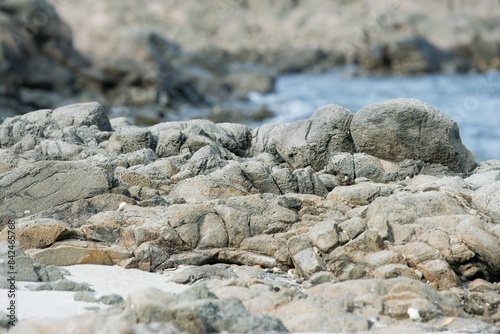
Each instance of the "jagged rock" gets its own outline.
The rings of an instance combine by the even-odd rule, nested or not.
[[[151,132],[145,128],[141,128],[133,126],[123,127],[116,130],[111,136],[108,143],[108,149],[112,152],[124,153],[128,153],[143,149],[147,149],[151,148]]]
[[[304,277],[308,278],[309,277],[316,272],[320,271],[324,271],[326,268],[325,263],[313,248],[307,248],[295,254],[292,258],[294,263],[296,267]]]
[[[464,242],[472,251],[480,256],[481,260],[485,262],[488,268],[491,272],[493,276],[498,276],[500,268],[500,258],[496,255],[500,249],[500,237],[488,231],[488,226],[477,217],[472,217],[462,221],[457,225],[456,229],[460,234]]]
[[[472,155],[463,145],[461,141],[457,124],[444,114],[424,102],[414,99],[395,99],[383,103],[370,105],[363,108],[355,114],[350,125],[351,133],[357,152],[363,152],[390,161],[401,161],[405,159],[416,159],[431,163],[439,163],[457,172],[470,172],[476,164]]]
[[[348,128],[352,117],[352,113],[346,109],[336,105],[328,105],[318,109],[308,120],[300,121],[285,125],[273,125],[263,126],[254,130],[251,150],[254,155],[261,152],[267,152],[276,156],[280,159],[288,163],[295,168],[303,168],[309,166],[316,170],[319,170],[326,166],[329,158],[337,152],[354,152],[354,147],[350,137]]]

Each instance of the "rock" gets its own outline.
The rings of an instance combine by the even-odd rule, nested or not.
[[[305,278],[309,278],[315,272],[327,270],[324,261],[320,257],[314,250],[313,248],[308,248],[299,252],[292,257],[294,263],[296,267]]]
[[[321,169],[327,165],[329,158],[337,152],[352,152],[354,148],[348,131],[348,127],[352,116],[351,112],[337,105],[328,105],[316,110],[309,120],[303,121],[299,121],[286,125],[273,126],[271,125],[260,127],[254,131],[254,137],[252,141],[252,153],[268,152],[275,155],[295,168],[302,168],[310,166],[316,171]]]
[[[41,250],[33,249],[26,252],[36,262],[41,264],[63,266],[79,264],[91,264],[112,265],[117,264],[122,260],[130,257],[130,252],[124,248],[116,245],[107,247],[97,243],[85,241],[65,241],[56,243],[50,247]]]
[[[351,133],[357,152],[363,152],[390,161],[401,161],[405,159],[417,159],[430,163],[439,163],[457,172],[470,172],[476,164],[472,155],[462,144],[456,123],[447,116],[422,101],[411,99],[395,99],[379,104],[374,104],[363,108],[355,114],[350,125]],[[385,129],[381,133],[380,129]]]
[[[360,64],[362,68],[369,71],[384,72],[394,72],[405,75],[410,74],[439,72],[443,56],[442,51],[440,50],[423,37],[411,37],[390,42],[390,43],[377,44],[372,46],[361,54]]]
[[[121,304],[124,300],[120,295],[115,294],[112,294],[108,295],[102,296],[96,301],[107,305]]]
[[[82,291],[93,292],[94,290],[90,288],[90,286],[86,283],[80,283],[76,282],[66,279],[61,279],[49,283],[45,283],[37,286],[33,285],[28,287],[33,291],[42,291],[46,290],[61,291]]]
[[[426,261],[417,265],[417,269],[423,273],[425,279],[434,283],[435,281],[437,289],[442,290],[447,290],[456,285],[457,283],[457,278],[455,274],[446,261],[437,259],[438,260],[432,260]]]
[[[0,205],[0,221],[6,219],[15,217],[28,210],[33,214],[66,203],[108,192],[110,185],[109,177],[105,171],[88,163],[44,161],[27,165],[4,174],[0,175],[0,196],[4,199]]]
[[[335,222],[328,221],[324,221],[316,224],[312,227],[309,233],[309,236],[314,246],[318,247],[321,251],[326,253],[333,249],[341,243],[341,236],[339,235],[341,231],[338,226]]]
[[[104,109],[103,106],[96,102],[90,102],[88,103],[82,103],[70,105],[58,108],[52,111],[51,116],[54,121],[62,128],[70,126],[76,127],[96,125],[99,130],[106,131],[112,131],[111,125]]]
[[[500,199],[499,195],[500,191],[500,181],[496,181],[478,188],[472,195],[472,203],[480,210],[488,215],[496,223],[500,222]]]
[[[486,226],[479,218],[474,217],[463,220],[460,224],[457,225],[456,229],[461,235],[463,241],[473,252],[479,255],[481,260],[485,262],[492,275],[497,277],[500,267],[500,259],[496,255],[500,249],[500,237],[487,231]]]
[[[327,194],[327,199],[336,202],[342,202],[346,204],[351,207],[356,207],[365,205],[369,204],[374,200],[379,197],[387,197],[392,194],[393,190],[389,187],[382,187],[378,184],[367,182],[363,183],[346,187],[337,187]]]
[[[159,322],[165,322],[168,318],[168,308],[169,304],[175,303],[177,299],[174,294],[165,292],[156,288],[147,288],[130,294],[126,299],[126,306],[131,309],[134,313],[138,322],[144,323]]]
[[[53,243],[66,236],[71,235],[71,231],[66,224],[56,220],[50,219],[40,219],[17,225],[17,233],[18,239],[23,249],[38,248],[45,248],[51,246]]]
[[[128,153],[143,149],[147,149],[151,148],[151,133],[148,129],[144,128],[140,128],[135,126],[130,126],[128,127],[123,127],[116,130],[111,136],[108,143],[108,150],[112,152],[124,153]]]

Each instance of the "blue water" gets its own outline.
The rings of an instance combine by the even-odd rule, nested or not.
[[[256,102],[265,104],[276,113],[276,117],[265,121],[268,123],[283,123],[308,118],[317,108],[326,104],[339,104],[354,112],[367,105],[401,97],[416,98],[428,103],[447,114],[458,123],[462,140],[465,145],[474,155],[477,161],[500,159],[500,72],[468,75],[451,75],[443,74],[408,77],[391,76],[385,77],[353,77],[348,75],[347,70],[320,74],[296,74],[283,76],[278,79],[275,93],[265,95],[251,94],[250,99]]]

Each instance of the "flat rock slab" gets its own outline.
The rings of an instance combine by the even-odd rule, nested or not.
[[[42,161],[20,167],[0,176],[0,221],[18,217],[28,210],[32,214],[50,209],[62,204],[90,197],[108,192],[110,185],[109,177],[105,170],[85,162]]]

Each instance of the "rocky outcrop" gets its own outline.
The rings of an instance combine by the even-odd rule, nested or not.
[[[500,187],[500,162],[490,161],[477,165],[460,140],[455,122],[421,101],[400,99],[368,106],[355,115],[340,106],[323,106],[308,120],[287,124],[271,124],[252,130],[243,125],[197,120],[165,123],[141,128],[118,119],[109,121],[99,103],[81,104],[54,110],[41,110],[7,119],[0,127],[0,164],[1,226],[14,219],[19,243],[24,252],[19,262],[27,279],[35,281],[55,281],[39,289],[86,289],[80,286],[71,286],[49,268],[54,265],[91,264],[112,265],[161,272],[181,267],[170,279],[178,284],[193,284],[191,291],[178,296],[148,289],[111,308],[111,313],[100,312],[47,325],[33,321],[22,322],[12,332],[74,323],[108,323],[114,316],[135,327],[157,322],[174,332],[303,331],[355,332],[393,324],[428,330],[462,330],[467,322],[480,331],[494,331],[499,322],[499,294],[500,264],[496,255],[500,250],[498,191]],[[121,302],[117,296],[102,299],[110,304]],[[7,239],[8,231],[4,228],[0,238]],[[80,294],[84,300],[97,298]]]
[[[358,111],[353,118],[351,125],[351,134],[357,151],[367,153],[382,159],[397,161],[408,159],[421,160],[425,162],[439,163],[456,172],[470,172],[476,165],[471,153],[462,145],[457,124],[444,114],[427,104],[415,99],[395,99],[379,104],[375,104],[367,106]]]

